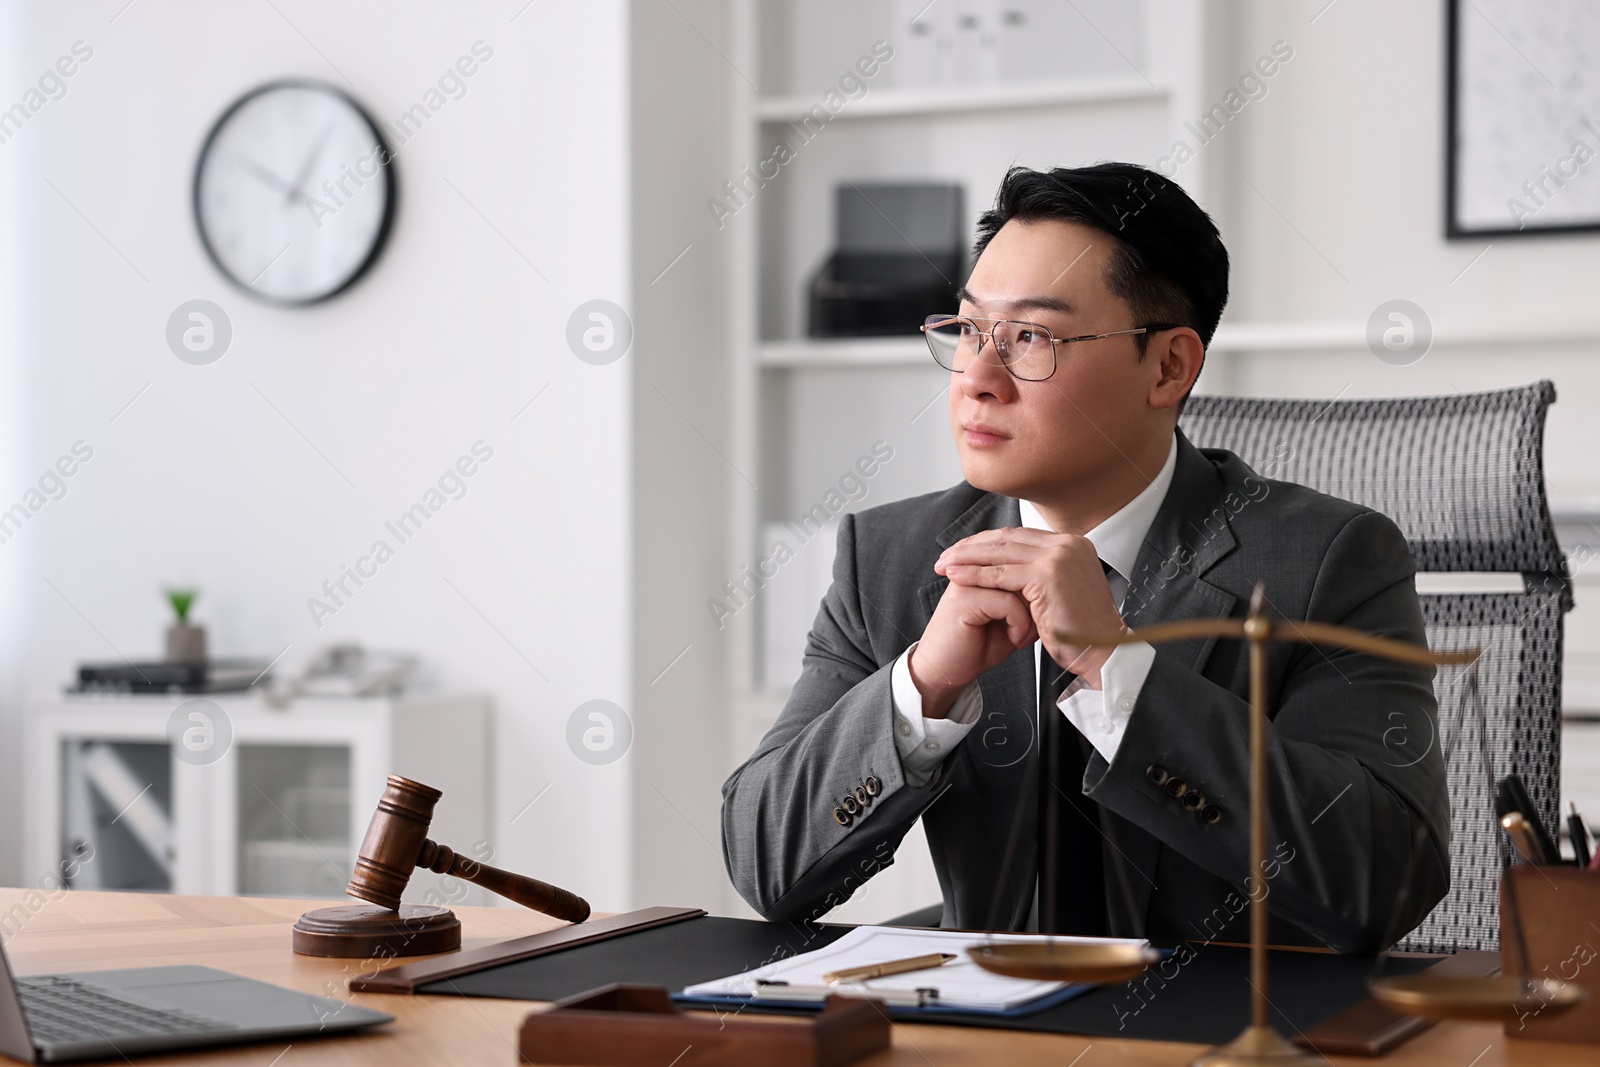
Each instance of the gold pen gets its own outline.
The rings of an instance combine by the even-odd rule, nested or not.
[[[1525,861],[1530,864],[1542,865],[1550,862],[1543,849],[1530,823],[1520,812],[1509,812],[1499,819],[1502,826]]]
[[[934,953],[916,957],[825,973],[822,977],[824,982],[831,985],[846,981],[857,981],[938,967],[958,957],[952,953]]]

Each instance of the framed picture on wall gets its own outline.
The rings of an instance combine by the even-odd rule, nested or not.
[[[1446,235],[1455,238],[1600,230],[1600,5],[1590,0],[1447,0]]]

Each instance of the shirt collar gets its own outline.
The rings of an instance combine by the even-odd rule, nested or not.
[[[1083,535],[1093,543],[1100,558],[1126,579],[1131,574],[1140,549],[1172,482],[1177,458],[1176,434],[1174,433],[1164,465],[1153,480],[1137,495],[1120,509]],[[1049,526],[1032,503],[1026,500],[1019,500],[1021,523],[1026,528],[1049,530]]]

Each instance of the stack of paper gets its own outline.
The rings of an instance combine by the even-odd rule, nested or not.
[[[828,994],[879,998],[892,1006],[911,1006],[950,1011],[1015,1012],[1043,998],[1064,999],[1071,986],[1062,982],[1010,978],[983,970],[966,954],[969,947],[1014,942],[1038,942],[1043,935],[995,934],[886,927],[860,926],[828,946],[722,979],[690,986],[682,992],[686,998],[752,998],[775,1002],[816,1002]],[[941,966],[854,982],[826,983],[824,974],[932,954],[950,953],[957,957]],[[1143,940],[1100,939],[1059,936],[1049,939],[1058,943],[1113,941],[1120,944],[1145,945]]]

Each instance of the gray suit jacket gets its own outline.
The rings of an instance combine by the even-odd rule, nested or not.
[[[1269,858],[1261,877],[1248,877],[1248,656],[1242,641],[1198,640],[1160,645],[1113,762],[1092,754],[1081,788],[1107,812],[1103,865],[1112,932],[1154,938],[1248,938],[1247,899],[1267,892],[1276,943],[1323,943],[1341,951],[1372,951],[1417,925],[1448,890],[1450,819],[1430,669],[1399,665],[1339,649],[1275,643],[1268,654]],[[722,828],[726,867],[740,895],[770,920],[818,919],[886,865],[914,820],[922,818],[942,891],[944,927],[1022,929],[1036,879],[1036,798],[1024,786],[1038,757],[1034,655],[1026,647],[980,677],[984,716],[923,789],[906,784],[895,745],[890,673],[894,660],[923,632],[947,583],[931,567],[943,548],[982,529],[1020,525],[1018,502],[962,484],[948,490],[844,516],[832,581],[809,636],[802,674],[777,722],[723,788]],[[1139,553],[1122,611],[1130,626],[1182,618],[1241,616],[1259,578],[1277,616],[1328,621],[1424,645],[1412,556],[1399,529],[1383,514],[1293,484],[1260,477],[1230,451],[1196,449],[1180,434],[1174,480]],[[878,792],[846,826],[833,814],[846,795],[864,796]],[[1408,893],[1400,889],[1416,846],[1415,877]],[[1002,861],[1014,830],[1012,862]]]

